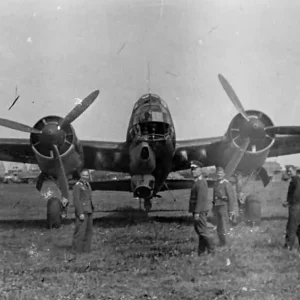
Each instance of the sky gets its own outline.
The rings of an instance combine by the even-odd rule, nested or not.
[[[32,0],[2,0],[0,4],[0,48],[1,70],[0,75],[1,107],[0,116],[32,126],[41,118],[48,115],[65,116],[74,106],[77,98],[83,98],[96,89],[100,89],[100,94],[90,108],[73,123],[78,139],[124,141],[131,112],[134,104],[149,89],[159,95],[167,102],[175,124],[177,139],[203,138],[223,135],[237,112],[222,88],[217,77],[218,73],[223,74],[233,86],[245,109],[255,109],[266,113],[276,125],[300,125],[298,118],[300,90],[300,37],[298,30],[300,23],[300,2],[296,0],[98,0],[54,0],[50,1]],[[28,134],[0,127],[0,137],[27,138]],[[276,159],[283,164],[300,164],[300,154]],[[8,109],[14,99],[16,85],[21,96],[12,109]],[[150,66],[150,84],[147,80],[147,66],[148,62]]]

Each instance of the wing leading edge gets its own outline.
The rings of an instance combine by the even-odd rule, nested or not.
[[[82,148],[84,155],[84,167],[90,169],[95,169],[119,172],[128,172],[129,160],[128,152],[126,143],[98,141],[80,141],[80,145]],[[8,138],[0,138],[0,160],[23,163],[38,164],[31,146],[29,139],[20,139],[16,138],[12,139]]]
[[[95,169],[129,173],[128,167],[129,163],[128,145],[124,142],[84,141],[79,141],[82,146],[85,158],[85,162],[84,167],[90,169]],[[177,141],[176,145],[176,149],[173,161],[173,171],[188,169],[190,160],[201,160],[206,166],[215,165],[217,154],[227,141],[223,136],[221,137]],[[8,138],[0,138],[0,160],[7,161],[36,164],[37,162],[28,139]],[[271,149],[268,157],[274,157],[300,153],[300,136],[283,136],[277,137],[275,143]]]

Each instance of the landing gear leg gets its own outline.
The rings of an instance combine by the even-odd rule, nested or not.
[[[47,226],[49,229],[56,228],[60,228],[62,219],[61,216],[61,212],[62,206],[60,201],[61,200],[56,197],[51,197],[47,202]]]
[[[144,208],[146,212],[149,212],[151,210],[152,206],[151,200],[149,199],[144,199]]]

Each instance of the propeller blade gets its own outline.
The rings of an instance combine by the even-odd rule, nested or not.
[[[90,94],[84,99],[79,102],[65,117],[61,122],[59,126],[62,128],[67,125],[70,124],[84,112],[95,100],[99,94],[100,92],[98,89]]]
[[[45,180],[45,176],[43,172],[41,172],[38,177],[36,184],[36,189],[40,192],[42,188],[43,184]]]
[[[0,126],[6,127],[12,129],[24,132],[39,134],[41,134],[41,131],[26,125],[13,121],[1,118],[0,119]]]
[[[239,99],[231,86],[224,76],[220,74],[218,74],[218,78],[223,88],[233,104],[241,115],[248,121],[249,121],[249,119]]]
[[[269,184],[270,180],[270,178],[265,168],[263,167],[259,170],[258,174],[263,183],[264,187],[265,187]]]
[[[56,145],[54,144],[53,146],[55,154],[59,161],[59,165],[58,182],[59,186],[61,190],[62,196],[67,199],[69,199],[69,195],[68,190],[69,190],[68,185],[68,183],[65,171],[64,166],[62,162],[61,157],[59,153],[59,151]]]
[[[274,134],[291,135],[300,135],[300,126],[270,126],[265,128],[265,132],[268,134]]]
[[[236,150],[231,159],[228,163],[225,169],[225,177],[228,181],[232,175],[240,162],[250,142],[250,138],[246,137],[248,138],[244,139],[240,148],[241,149]]]

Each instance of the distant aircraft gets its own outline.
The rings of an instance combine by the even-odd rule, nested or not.
[[[130,120],[125,141],[118,142],[83,140],[79,141],[71,124],[79,116],[92,104],[99,94],[98,89],[78,103],[75,107],[64,119],[58,116],[47,116],[38,121],[33,128],[16,122],[0,118],[0,125],[9,128],[30,133],[30,139],[0,139],[0,160],[38,164],[42,172],[41,176],[52,177],[57,180],[64,197],[68,198],[68,185],[67,176],[72,176],[83,168],[108,171],[129,173],[132,177],[121,180],[111,180],[100,182],[92,182],[92,189],[119,191],[131,191],[136,198],[144,199],[144,209],[150,210],[152,197],[159,197],[158,192],[169,189],[184,189],[190,186],[190,181],[167,179],[168,173],[180,170],[189,169],[191,160],[201,161],[205,166],[221,166],[225,168],[226,177],[230,178],[235,171],[250,173],[257,172],[266,186],[270,180],[267,173],[262,167],[267,157],[272,157],[291,154],[300,153],[300,126],[274,126],[269,117],[262,112],[255,110],[249,110],[245,111],[233,89],[228,82],[222,75],[217,75],[224,89],[239,113],[232,119],[227,130],[223,136],[208,138],[177,141],[173,121],[166,102],[157,95],[150,93],[145,94],[135,103]]]

